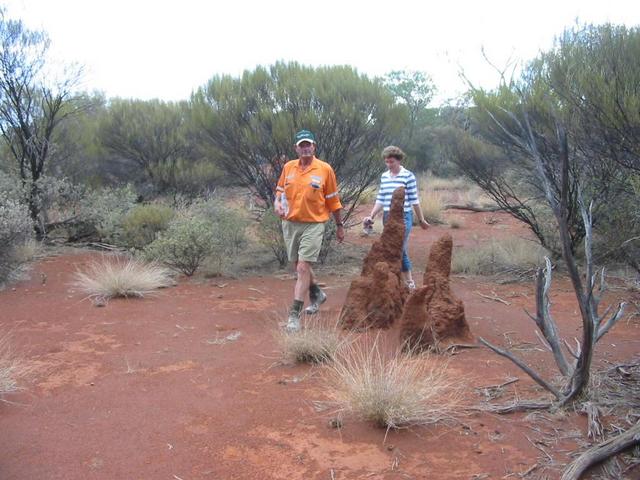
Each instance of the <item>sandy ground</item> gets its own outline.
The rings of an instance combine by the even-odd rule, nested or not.
[[[238,279],[180,280],[179,284],[147,299],[116,299],[99,309],[69,286],[73,273],[97,255],[86,252],[47,258],[34,265],[29,278],[0,292],[0,329],[11,332],[13,347],[35,371],[23,390],[0,403],[0,479],[155,479],[178,480],[215,479],[460,479],[521,478],[517,475],[530,470],[529,478],[556,478],[587,428],[584,416],[572,413],[498,416],[486,413],[470,413],[453,424],[386,432],[357,419],[346,417],[341,429],[330,428],[331,412],[317,410],[315,401],[325,399],[321,367],[283,365],[273,333],[292,296],[293,280],[287,275],[254,276]],[[502,346],[510,346],[529,363],[549,375],[553,370],[553,359],[540,346],[524,308],[534,311],[533,283],[497,284],[483,278],[453,277],[453,290],[464,302],[472,333]],[[482,388],[517,377],[519,381],[507,387],[501,401],[513,397],[538,398],[543,394],[516,366],[481,347],[432,360],[447,364],[452,377],[463,381],[467,402],[477,405],[485,399]],[[447,231],[453,234],[456,245],[470,245],[510,233],[526,234],[507,217],[495,214],[496,222],[487,222],[487,214],[455,213],[464,219],[464,227],[453,231],[442,225],[412,234],[411,253],[419,279],[431,242]],[[640,323],[637,316],[626,318],[597,345],[596,363],[627,361],[640,351]],[[581,330],[574,295],[566,279],[553,279],[552,308],[562,335],[572,339]],[[325,317],[337,317],[350,282],[348,275],[321,275],[330,298],[323,308]],[[347,240],[361,245],[373,241],[351,230]],[[627,292],[617,290],[607,299],[611,302]],[[640,478],[636,470],[627,478]],[[504,303],[481,296],[499,297]]]

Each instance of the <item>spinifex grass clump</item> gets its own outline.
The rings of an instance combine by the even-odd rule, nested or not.
[[[339,414],[350,414],[384,428],[394,429],[418,425],[429,425],[453,419],[461,410],[459,383],[449,377],[445,366],[435,367],[431,365],[427,356],[399,352],[387,352],[380,344],[379,337],[372,341],[352,343],[342,349],[328,368],[326,379],[328,396]]]
[[[297,332],[287,332],[279,327],[276,333],[276,340],[280,346],[285,360],[298,363],[321,363],[329,361],[335,357],[337,351],[345,342],[341,331],[337,326],[337,322],[324,320],[321,318],[315,318],[307,317],[304,322],[304,328]]]
[[[22,377],[26,374],[28,369],[15,357],[10,347],[9,341],[7,335],[0,335],[0,401],[4,395],[15,392],[19,390],[18,383],[18,379]]]
[[[91,298],[104,299],[119,297],[143,297],[160,288],[168,287],[174,283],[170,271],[158,265],[142,263],[131,258],[111,257],[106,257],[101,260],[90,263],[86,271],[80,271],[76,272],[73,285]]]

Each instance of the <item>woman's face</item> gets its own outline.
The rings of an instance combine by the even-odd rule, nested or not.
[[[387,167],[392,173],[397,173],[400,169],[400,161],[397,157],[389,156],[391,157],[386,157],[384,160]]]

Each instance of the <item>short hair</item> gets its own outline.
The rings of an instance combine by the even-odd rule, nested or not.
[[[385,159],[389,157],[393,157],[400,161],[404,160],[406,156],[404,152],[398,147],[396,146],[391,145],[386,147],[385,147],[382,152],[382,158]]]

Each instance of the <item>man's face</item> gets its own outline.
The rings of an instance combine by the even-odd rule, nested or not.
[[[296,152],[300,158],[307,158],[312,157],[315,153],[315,144],[308,141],[304,141],[296,146]]]

